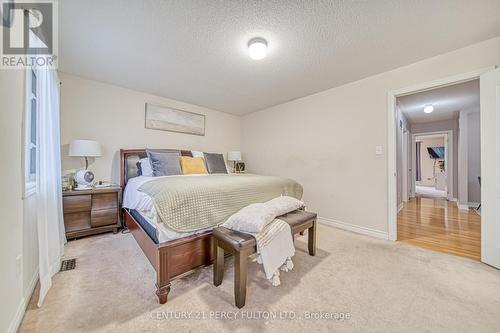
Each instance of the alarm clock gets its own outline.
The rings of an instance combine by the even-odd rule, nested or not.
[[[77,190],[86,190],[91,188],[90,184],[91,185],[94,179],[94,173],[88,170],[79,170],[75,175],[75,180],[78,186],[74,189]]]
[[[235,172],[238,173],[243,173],[245,170],[245,163],[243,162],[237,162],[235,165]]]

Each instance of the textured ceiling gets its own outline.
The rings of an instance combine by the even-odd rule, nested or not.
[[[59,2],[60,69],[65,72],[195,104],[235,114],[244,114],[324,90],[500,35],[500,0],[438,0],[316,1],[284,1],[229,0],[225,1],[97,0],[65,0]],[[246,43],[255,36],[267,38],[269,45],[269,56],[263,60],[255,61],[248,57]]]
[[[423,123],[455,119],[459,117],[459,111],[479,111],[480,103],[480,94],[479,79],[467,82],[409,95],[398,98],[398,105],[405,116],[410,123]],[[435,108],[433,112],[429,114],[423,113],[423,108],[431,103]]]

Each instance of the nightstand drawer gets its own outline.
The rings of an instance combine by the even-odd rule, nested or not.
[[[91,209],[91,195],[73,195],[71,196],[67,196],[63,197],[64,212],[66,213],[70,213],[90,211]]]
[[[84,211],[86,212],[65,213],[64,216],[65,232],[71,232],[78,231],[87,229],[91,227],[91,215],[90,211]]]
[[[118,207],[117,197],[117,193],[103,193],[101,194],[93,194],[92,199],[92,210],[98,210],[109,209]]]
[[[110,208],[112,209],[98,210],[92,210],[90,223],[92,227],[97,227],[111,225],[116,225],[118,221],[117,209],[115,208]]]

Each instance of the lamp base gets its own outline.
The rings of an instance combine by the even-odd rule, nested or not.
[[[76,185],[78,186],[73,189],[77,191],[82,190],[88,190],[92,189],[92,186],[84,184],[78,184]]]

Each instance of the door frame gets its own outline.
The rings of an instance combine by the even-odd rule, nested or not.
[[[396,139],[397,117],[396,106],[396,98],[402,96],[425,91],[478,79],[482,74],[495,69],[495,66],[488,66],[488,67],[465,73],[415,85],[409,87],[388,91],[388,105],[387,114],[388,128],[387,157],[388,169],[387,173],[388,181],[388,240],[397,241],[397,168],[396,164],[397,160]],[[483,143],[483,134],[481,130],[481,146]]]
[[[445,131],[424,132],[411,134],[412,138],[412,152],[411,150],[412,158],[412,168],[415,169],[416,167],[416,153],[415,149],[416,138],[421,136],[442,135],[444,136],[445,154],[445,163],[447,178],[447,200],[453,201],[453,194],[454,174],[453,153],[454,155],[453,146],[454,145],[453,138],[454,130],[443,130]],[[416,182],[415,178],[412,178],[412,188],[415,189],[416,187]]]
[[[402,183],[402,198],[403,202],[407,202],[409,198],[409,192],[408,185],[409,173],[410,175],[409,168],[409,131],[406,129],[404,129],[402,137],[402,175],[401,179]]]

